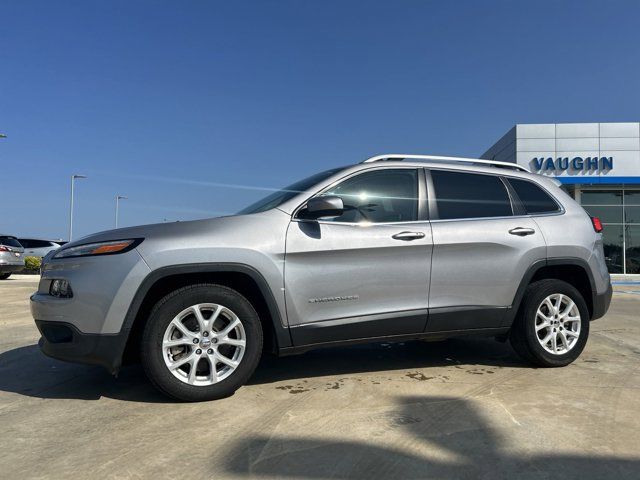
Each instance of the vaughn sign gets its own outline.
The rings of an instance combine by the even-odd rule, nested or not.
[[[613,157],[579,157],[577,156],[572,158],[568,157],[559,157],[555,159],[551,157],[537,157],[533,158],[532,163],[536,170],[541,171],[552,171],[556,170],[563,171],[567,170],[580,171],[603,170],[609,170],[613,168]]]

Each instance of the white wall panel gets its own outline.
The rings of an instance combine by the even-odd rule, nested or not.
[[[640,138],[604,138],[600,138],[600,149],[605,150],[640,150]]]
[[[640,123],[600,123],[600,137],[640,137]]]
[[[597,138],[599,135],[599,123],[579,123],[575,124],[556,124],[556,138],[577,138],[592,137]]]
[[[533,151],[554,151],[556,147],[556,142],[554,138],[547,139],[537,138],[532,139],[528,138],[522,138],[517,140],[517,146],[516,151],[530,152]]]
[[[555,138],[555,124],[517,124],[516,127],[516,134],[518,139],[531,138]]]
[[[560,155],[560,152],[569,152],[590,150],[594,154],[598,154],[599,144],[599,138],[556,138],[556,150]]]

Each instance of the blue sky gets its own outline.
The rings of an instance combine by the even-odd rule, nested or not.
[[[70,174],[78,172],[90,177],[77,183],[74,237],[113,227],[115,193],[129,196],[122,204],[120,224],[127,225],[206,217],[236,211],[268,192],[221,186],[227,184],[266,188],[279,187],[315,172],[385,152],[424,153],[477,156],[516,123],[640,120],[640,2],[636,1],[326,1],[205,2],[201,1],[2,1],[0,18],[0,131],[9,136],[0,142],[3,202],[0,217],[0,232],[22,236],[67,237]]]

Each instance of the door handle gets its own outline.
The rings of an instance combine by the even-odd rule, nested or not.
[[[401,232],[396,234],[392,236],[393,239],[407,241],[423,238],[425,237],[425,233],[421,232],[414,232],[404,231],[406,232]]]
[[[531,235],[535,233],[535,230],[531,228],[517,227],[510,230],[509,231],[510,234],[520,236],[524,236]]]

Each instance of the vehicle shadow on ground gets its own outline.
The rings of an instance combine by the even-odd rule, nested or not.
[[[430,343],[418,341],[393,344],[373,344],[315,350],[299,356],[280,357],[265,355],[248,384],[253,385],[269,384],[286,380],[302,379],[323,376],[356,374],[368,372],[386,372],[421,369],[452,365],[461,368],[483,367],[483,373],[493,373],[494,369],[505,367],[530,367],[519,360],[508,345],[487,339],[461,339]],[[51,359],[42,354],[36,344],[10,350],[0,354],[0,390],[38,398],[96,400],[102,397],[114,398],[126,401],[159,403],[172,402],[151,385],[140,366],[136,365],[123,368],[116,379],[100,367],[72,364]]]
[[[475,367],[485,367],[486,373],[493,373],[495,369],[504,367],[519,368],[532,368],[518,357],[508,344],[485,338],[479,339],[464,338],[436,342],[414,341],[395,343],[366,344],[343,347],[326,348],[310,351],[300,356],[276,357],[272,355],[265,355],[260,365],[248,384],[261,384],[331,375],[344,375],[373,372],[387,372],[444,366]]]
[[[250,477],[324,479],[494,479],[507,478],[530,479],[637,479],[640,471],[640,460],[596,455],[585,456],[566,453],[576,447],[571,436],[561,440],[561,433],[550,441],[552,445],[567,444],[567,452],[549,447],[543,431],[536,430],[536,425],[513,425],[513,438],[508,438],[494,428],[495,418],[486,418],[478,406],[465,398],[409,396],[399,398],[397,409],[367,416],[362,412],[350,422],[345,436],[357,435],[360,427],[364,436],[371,440],[340,440],[342,425],[328,424],[324,432],[333,432],[332,438],[315,438],[311,432],[307,438],[272,435],[257,435],[231,443],[226,463],[221,467],[230,474]],[[524,442],[533,433],[538,446]],[[214,471],[219,471],[221,465],[217,463],[211,466]],[[546,452],[524,455],[522,451]],[[515,444],[521,446],[514,452]]]
[[[123,369],[117,378],[109,374],[103,368],[62,362],[45,356],[36,344],[10,350],[0,354],[0,391],[12,392],[31,397],[51,399],[66,399],[97,400],[103,397],[139,402],[166,403],[172,401],[159,393],[149,382],[140,366],[134,366]]]

